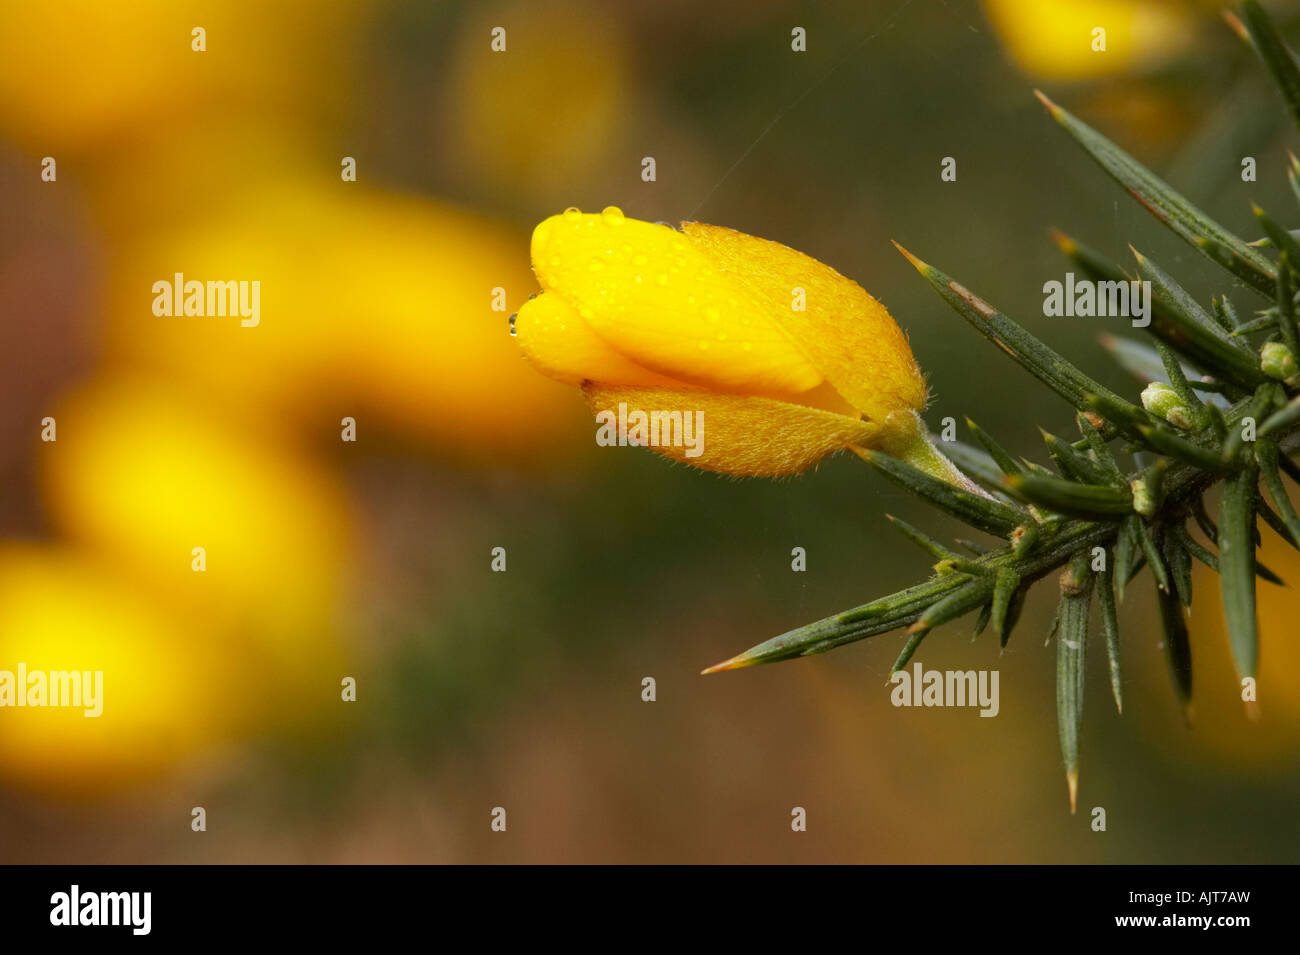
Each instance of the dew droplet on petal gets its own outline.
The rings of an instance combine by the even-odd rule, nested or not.
[[[655,278],[656,283],[661,286],[665,286],[668,281],[668,275],[665,273],[658,273]]]
[[[517,317],[517,313],[509,315],[509,333],[512,337],[517,335],[516,321]]]
[[[602,219],[606,225],[613,226],[617,226],[623,224],[624,220],[624,215],[622,211],[619,207],[610,205],[604,208],[601,213]]]
[[[565,219],[574,220],[579,218],[582,214],[580,209],[576,207],[569,207],[564,210]]]

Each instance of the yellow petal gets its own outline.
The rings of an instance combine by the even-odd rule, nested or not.
[[[691,389],[641,388],[589,382],[582,389],[594,413],[608,410],[618,416],[620,403],[626,404],[627,414],[681,411],[683,419],[700,411],[698,430],[692,430],[692,442],[685,441],[685,433],[669,436],[662,430],[651,449],[674,460],[708,470],[734,475],[775,476],[799,473],[826,456],[853,444],[871,446],[880,430],[876,425],[851,417],[774,399],[707,392]]]
[[[637,365],[607,345],[580,316],[575,308],[555,293],[544,292],[524,303],[514,319],[517,343],[531,364],[541,373],[566,384],[579,385],[586,379],[618,382],[631,385],[678,385],[670,379]]]
[[[796,341],[827,380],[848,402],[874,420],[883,422],[892,411],[924,407],[926,387],[905,336],[886,309],[860,286],[819,261],[786,246],[722,227],[698,223],[683,223],[684,235],[728,276],[738,281],[795,343]],[[803,288],[805,311],[793,309],[795,288]]]
[[[685,235],[667,227],[631,219],[612,209],[600,214],[582,214],[574,210],[546,219],[535,228],[532,241],[532,264],[542,286],[568,300],[599,336],[633,362],[670,377],[704,387],[723,391],[799,393],[816,387],[824,379],[818,369],[770,318],[742,283],[722,273]]]

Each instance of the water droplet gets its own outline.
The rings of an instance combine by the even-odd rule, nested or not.
[[[719,318],[719,312],[717,308],[709,306],[704,309],[704,315],[709,322],[716,322]]]
[[[558,255],[553,255],[550,259],[550,265],[553,267],[557,267],[561,264],[562,260],[562,256]]]
[[[512,337],[517,335],[516,321],[517,317],[517,313],[509,315],[509,333]]]
[[[753,346],[751,342],[744,342],[742,345],[742,351],[748,352],[752,350]]]
[[[605,224],[609,226],[617,226],[623,224],[625,218],[621,209],[616,206],[607,206],[602,211],[601,215]]]
[[[537,293],[533,292],[535,293],[530,293],[528,297],[529,300],[535,299],[537,297]]]
[[[633,260],[633,266],[640,266],[645,265],[647,261],[647,257],[643,254],[636,254]]]
[[[593,257],[588,264],[589,271],[596,272],[605,269],[605,263],[600,257]]]
[[[668,281],[668,275],[665,273],[658,273],[655,278],[656,283],[661,286],[665,286]]]

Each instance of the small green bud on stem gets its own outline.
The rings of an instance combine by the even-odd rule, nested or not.
[[[1297,364],[1296,357],[1286,345],[1280,342],[1270,342],[1261,347],[1261,369],[1266,375],[1294,387],[1300,384],[1300,368]]]
[[[1162,418],[1180,429],[1189,430],[1195,427],[1195,414],[1173,387],[1163,382],[1153,381],[1141,392],[1141,401],[1146,410]]]
[[[1158,508],[1155,496],[1147,478],[1143,477],[1129,482],[1133,498],[1133,509],[1138,513],[1148,517],[1153,516]]]

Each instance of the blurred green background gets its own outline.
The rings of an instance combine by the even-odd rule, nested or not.
[[[1193,616],[1197,721],[1186,730],[1170,687],[1145,579],[1124,604],[1126,712],[1115,715],[1100,653],[1091,658],[1078,816],[1069,816],[1056,739],[1050,581],[1037,590],[1006,655],[959,623],[932,635],[917,658],[929,668],[999,668],[1002,712],[892,708],[885,679],[903,636],[880,636],[821,657],[704,678],[697,671],[767,637],[919,580],[930,562],[887,528],[886,511],[947,537],[965,535],[843,455],[792,481],[732,480],[672,465],[645,451],[598,449],[582,396],[534,373],[518,356],[490,290],[504,286],[511,312],[535,287],[527,268],[531,225],[565,207],[619,206],[641,220],[704,219],[785,243],[831,264],[882,300],[906,331],[933,390],[927,422],[970,416],[1020,454],[1038,455],[1037,425],[1064,434],[1071,412],[958,320],[890,246],[894,238],[1003,309],[1117,390],[1136,391],[1097,343],[1103,320],[1042,318],[1042,285],[1068,269],[1046,232],[1055,225],[1124,262],[1131,242],[1203,297],[1230,288],[1224,276],[1161,229],[1070,142],[1030,93],[1037,85],[1166,175],[1220,222],[1254,239],[1250,201],[1295,218],[1282,169],[1296,138],[1260,65],[1207,2],[909,2],[167,2],[85,0],[0,8],[0,531],[0,664],[105,669],[105,717],[48,710],[0,711],[0,862],[1294,862],[1300,762],[1299,662],[1291,591],[1262,592],[1261,721],[1242,714],[1211,581],[1202,577]],[[174,274],[262,281],[262,325],[153,316],[151,283]],[[1270,543],[1264,558],[1287,579],[1300,579],[1300,560]],[[190,548],[208,546],[209,573],[190,572]],[[1108,52],[1091,53],[1091,26],[1108,28]],[[1259,182],[1241,182],[1240,158],[1257,157]],[[338,440],[342,416],[357,418],[357,443]],[[790,831],[791,807],[808,809],[808,832]],[[57,418],[58,442],[39,441],[43,416]],[[1089,831],[1093,806],[1106,807],[1109,831]],[[340,702],[342,677],[357,678],[357,703]],[[489,831],[494,806],[508,809],[508,832]],[[208,832],[190,831],[192,806],[207,809]],[[341,157],[357,159],[357,183],[340,180]],[[641,181],[641,157],[656,157],[657,182]],[[790,571],[792,547],[807,549],[807,572]],[[957,182],[939,181],[944,156],[957,159]],[[1293,5],[1272,5],[1298,40]],[[807,29],[807,52],[790,51],[793,27]],[[507,28],[507,52],[490,50],[494,26]],[[657,679],[657,702],[640,701],[644,676]],[[507,573],[489,570],[496,546],[508,551]],[[57,160],[56,182],[39,177],[45,156]],[[193,27],[206,29],[206,52],[191,50]]]

